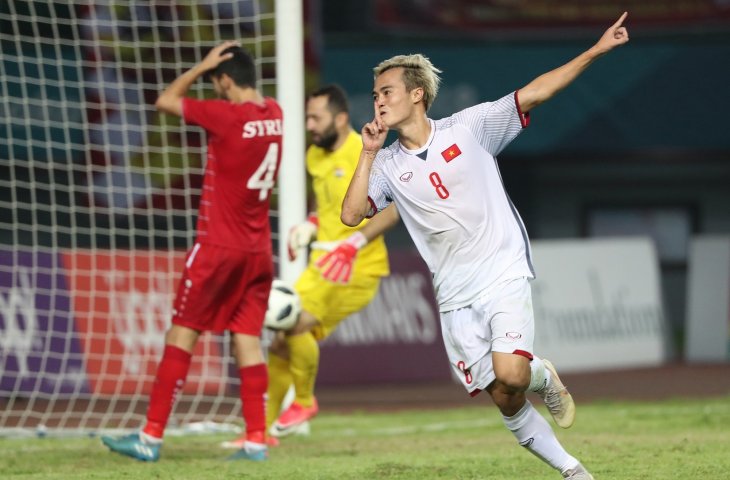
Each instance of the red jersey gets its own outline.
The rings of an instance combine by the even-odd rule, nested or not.
[[[263,104],[250,103],[234,104],[225,100],[199,100],[188,98],[183,99],[183,117],[186,123],[198,125],[204,128],[208,134],[207,159],[198,216],[196,242],[214,244],[251,252],[271,251],[271,231],[269,219],[269,198],[274,185],[281,159],[282,139],[282,110],[274,99],[266,97]]]

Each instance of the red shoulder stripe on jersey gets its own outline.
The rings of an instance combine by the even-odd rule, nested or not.
[[[370,208],[371,214],[367,215],[366,218],[372,218],[377,212],[378,214],[378,210],[373,200],[368,196],[367,199],[370,205]]]
[[[531,361],[532,359],[533,361],[533,355],[529,352],[523,350],[517,349],[512,352],[513,354],[522,356],[526,358]]]
[[[517,112],[521,122],[522,128],[526,128],[530,122],[530,113],[528,112],[523,113],[521,110],[519,101],[518,96],[518,89],[514,95],[515,105],[516,103]]]

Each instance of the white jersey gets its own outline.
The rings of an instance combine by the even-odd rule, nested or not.
[[[495,158],[528,124],[529,117],[518,110],[516,92],[495,101],[474,106],[437,121],[430,120],[431,134],[425,145],[417,150],[407,150],[397,141],[378,152],[371,171],[368,194],[371,205],[371,214],[382,210],[395,200],[400,215],[416,246],[431,272],[440,311],[445,312],[470,305],[502,281],[521,277],[534,278],[528,237],[523,223],[505,190]]]

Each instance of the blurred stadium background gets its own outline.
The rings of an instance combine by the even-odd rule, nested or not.
[[[538,279],[534,284],[538,351],[570,375],[582,397],[601,398],[605,382],[637,378],[636,388],[661,392],[652,382],[685,379],[690,386],[714,394],[730,393],[730,145],[727,84],[730,68],[730,2],[719,0],[548,1],[544,0],[365,0],[358,2],[309,0],[302,3],[303,36],[294,40],[304,57],[304,65],[277,65],[279,19],[274,0],[208,0],[199,2],[6,0],[0,4],[0,406],[0,435],[32,434],[40,427],[75,432],[134,427],[141,421],[183,253],[193,240],[204,145],[200,132],[154,112],[153,102],[161,89],[221,39],[238,38],[256,54],[261,66],[261,86],[267,94],[281,96],[281,78],[300,77],[304,85],[284,111],[302,112],[296,99],[319,83],[338,82],[351,94],[353,124],[357,130],[371,115],[372,66],[393,54],[422,52],[444,71],[444,86],[430,113],[434,118],[504,95],[587,48],[626,9],[631,43],[600,60],[570,88],[532,114],[532,125],[499,158],[504,180],[533,240]],[[458,402],[465,397],[449,377],[427,271],[402,228],[387,235],[394,272],[371,307],[345,322],[322,348],[321,405],[358,406],[361,402],[415,404],[422,398]],[[230,376],[227,338],[211,336],[205,340],[176,414],[178,423],[206,420],[234,421],[238,418],[235,376]],[[273,199],[272,220],[277,229],[304,215],[305,192],[294,189]],[[304,142],[299,155],[290,155],[282,175],[301,176]],[[200,81],[192,94],[209,97],[213,92]],[[280,0],[279,7],[291,9],[299,0]],[[708,373],[714,381],[700,382],[700,373]]]

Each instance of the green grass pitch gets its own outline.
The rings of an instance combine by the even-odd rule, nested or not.
[[[208,435],[167,438],[159,463],[146,464],[109,453],[98,438],[64,438],[0,439],[0,479],[200,479],[343,480],[411,479],[418,480],[446,479],[453,480],[489,479],[496,480],[534,479],[560,479],[559,475],[519,446],[503,425],[495,407],[488,403],[475,401],[475,407],[438,410],[414,410],[382,413],[360,412],[348,414],[323,412],[313,423],[311,436],[284,439],[280,448],[272,449],[268,462],[225,462],[227,452],[217,446],[228,437]],[[569,430],[555,429],[563,445],[589,468],[597,479],[728,479],[730,473],[730,397],[698,400],[678,400],[649,403],[597,403],[578,405],[576,424]]]

